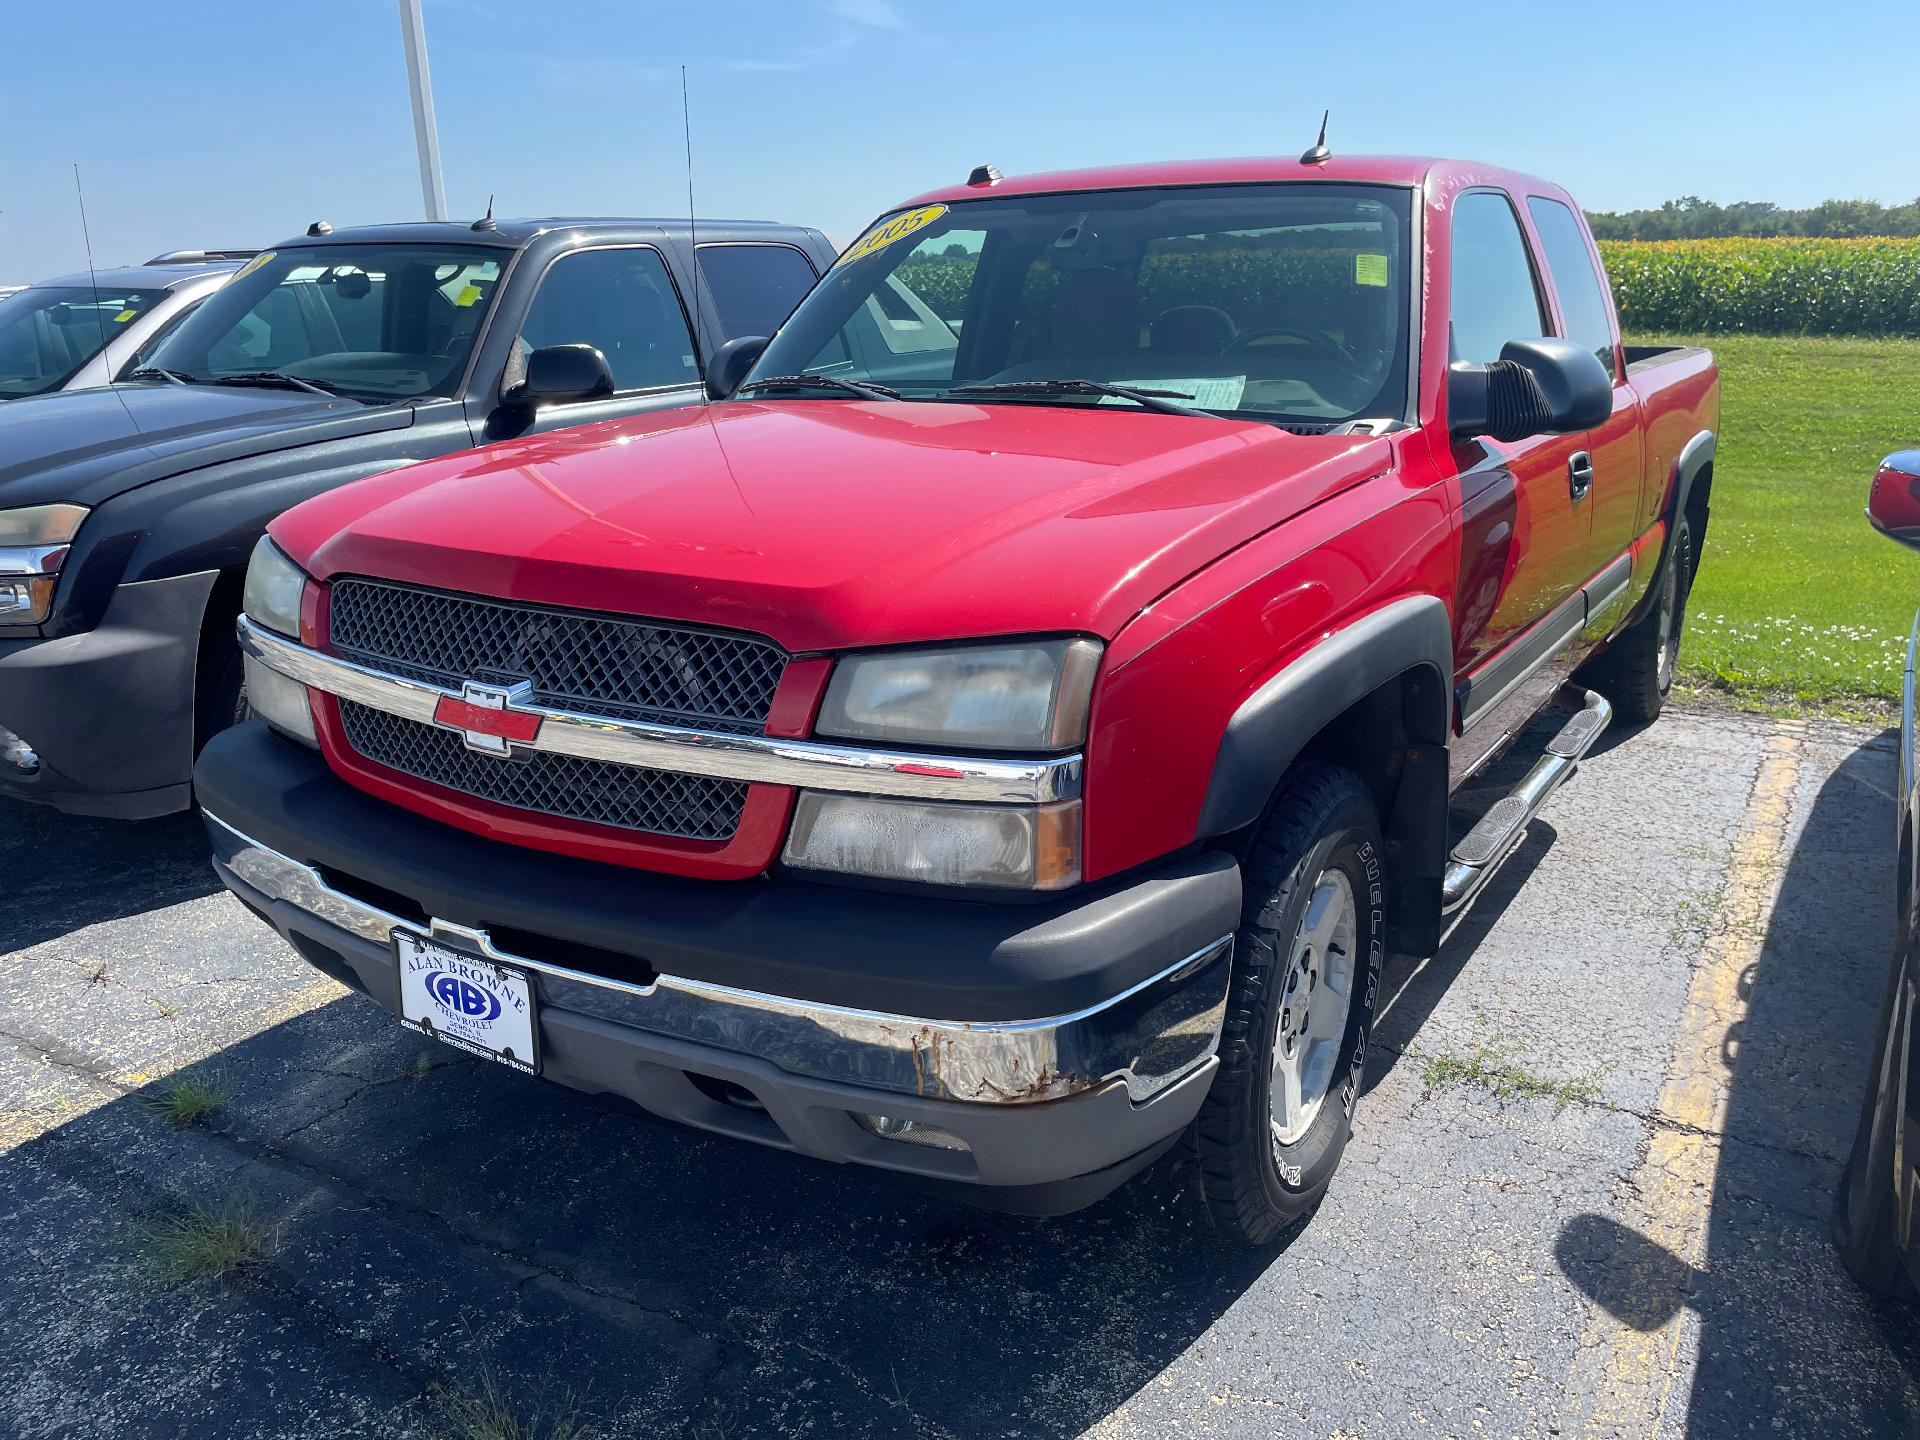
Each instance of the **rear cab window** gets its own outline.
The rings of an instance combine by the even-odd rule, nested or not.
[[[1580,222],[1569,207],[1548,197],[1530,196],[1527,203],[1561,307],[1566,337],[1594,352],[1611,378],[1618,380],[1613,329],[1601,283]]]
[[[817,277],[809,258],[800,250],[787,244],[733,243],[705,243],[697,248],[700,276],[718,312],[724,337],[771,336],[813,286]]]

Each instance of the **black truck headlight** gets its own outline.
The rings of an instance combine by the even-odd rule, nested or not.
[[[243,611],[253,623],[298,641],[302,603],[309,577],[269,539],[263,536],[251,556],[243,591]],[[317,747],[317,738],[307,688],[248,656],[244,662],[246,694],[251,710],[279,732],[306,745]]]
[[[73,539],[88,512],[87,507],[71,504],[53,504],[0,511],[0,625],[38,625],[50,617],[55,588]]]

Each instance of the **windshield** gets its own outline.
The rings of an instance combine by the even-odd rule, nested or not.
[[[165,298],[165,291],[60,286],[28,288],[0,299],[0,397],[13,398],[52,392],[67,384],[107,343]]]
[[[1409,198],[1403,188],[1291,183],[1009,197],[922,207],[885,218],[848,249],[777,334],[749,378],[818,374],[893,388],[909,399],[967,399],[962,387],[1075,379],[1145,391],[1188,408],[1319,428],[1358,418],[1403,418],[1407,405],[1409,338]],[[1003,398],[1024,403],[1131,405],[1127,397],[1029,384]],[[839,391],[784,391],[830,398]]]
[[[144,364],[190,383],[216,383],[266,375],[283,376],[370,401],[453,394],[498,286],[506,251],[476,246],[343,244],[265,252],[244,268],[155,349]]]

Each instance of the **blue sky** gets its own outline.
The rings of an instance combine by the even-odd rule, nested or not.
[[[1299,152],[1326,106],[1335,149],[1466,155],[1534,171],[1564,183],[1590,208],[1636,207],[1686,193],[1802,205],[1833,196],[1905,201],[1920,193],[1911,63],[1920,29],[1915,1],[1846,0],[1814,10],[1780,0],[1536,3],[1055,3],[997,0],[935,5],[906,0],[738,0],[729,6],[546,0],[428,0],[426,19],[449,207],[476,216],[496,191],[500,214],[682,214],[685,206],[678,66],[690,67],[699,207],[703,214],[775,218],[819,225],[847,240],[879,210],[991,160],[1008,173],[1145,159]],[[421,208],[395,0],[13,3],[0,6],[0,92],[14,121],[0,166],[0,283],[85,268],[70,166],[80,163],[97,261],[121,263],[174,247],[275,242],[322,215],[337,225],[416,217]]]

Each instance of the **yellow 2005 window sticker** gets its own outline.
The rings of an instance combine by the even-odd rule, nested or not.
[[[136,319],[139,312],[133,308],[124,308],[113,317],[116,324],[124,324]]]
[[[1357,253],[1354,257],[1354,284],[1363,286],[1382,287],[1388,286],[1388,256],[1376,253]]]
[[[239,280],[259,269],[274,259],[276,252],[272,251],[266,251],[260,253],[250,260],[238,271],[233,275],[228,283]]]
[[[844,252],[835,263],[839,265],[860,259],[923,229],[947,213],[948,207],[942,204],[932,204],[896,214],[878,223]]]
[[[471,307],[480,299],[483,292],[479,285],[472,283],[468,283],[454,296],[452,302],[456,307],[463,308]]]

